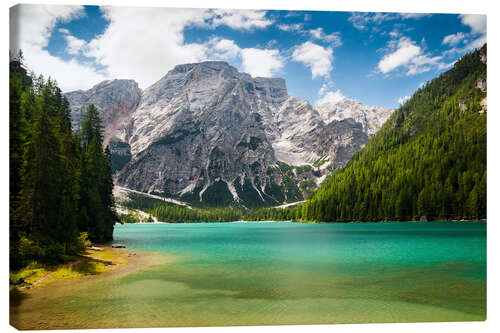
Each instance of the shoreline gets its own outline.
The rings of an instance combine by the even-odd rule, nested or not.
[[[249,220],[227,221],[215,221],[195,222],[191,221],[181,222],[164,222],[160,221],[154,222],[145,222],[123,223],[118,223],[114,225],[152,224],[200,224],[211,223],[215,224],[217,223],[221,224],[228,223],[281,223],[285,222],[290,223],[315,224],[339,224],[360,223],[358,224],[367,223],[444,223],[448,222],[461,223],[487,223],[487,219],[482,219],[480,220],[442,220],[420,221],[353,221],[304,221],[282,220],[271,220],[255,221]]]
[[[76,259],[66,263],[52,266],[47,266],[41,265],[35,269],[44,270],[44,274],[38,279],[20,285],[10,284],[10,294],[15,293],[25,294],[22,296],[30,296],[51,289],[75,284],[85,283],[89,281],[102,281],[121,277],[147,268],[172,262],[173,258],[165,254],[161,254],[153,252],[137,251],[124,248],[114,248],[110,245],[95,245],[87,249],[86,253]],[[18,272],[28,269],[28,266]],[[67,274],[57,274],[62,271]],[[82,270],[82,265],[87,270]]]

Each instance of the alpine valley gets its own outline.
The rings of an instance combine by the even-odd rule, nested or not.
[[[328,174],[344,166],[355,152],[361,149],[393,113],[392,109],[364,105],[355,100],[345,98],[339,101],[312,105],[306,100],[288,96],[285,79],[252,77],[223,62],[210,61],[177,66],[149,88],[141,90],[136,82],[131,80],[115,80],[101,82],[88,91],[74,91],[64,94],[70,103],[73,128],[78,129],[81,117],[90,104],[94,104],[100,112],[104,131],[104,142],[110,149],[115,184],[126,189],[179,200],[195,206],[223,207],[229,206],[253,208],[304,201],[316,190]]]

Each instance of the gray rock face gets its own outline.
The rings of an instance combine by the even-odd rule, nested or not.
[[[66,93],[65,95],[71,106],[72,112],[71,116],[73,126],[78,129],[82,115],[90,104],[94,104],[100,113],[104,128],[105,143],[106,145],[114,132],[124,121],[128,120],[130,114],[137,108],[140,103],[141,97],[141,91],[135,81],[131,80],[108,80],[100,83],[86,91],[79,90]]]
[[[141,94],[134,82],[119,80],[103,82],[87,92],[73,92],[67,94],[74,114],[92,102],[103,112],[103,121],[115,155],[120,156],[114,179],[119,185],[136,190],[177,198],[196,204],[219,206],[238,204],[248,207],[271,205],[303,200],[333,170],[344,165],[355,151],[359,150],[390,115],[393,110],[366,106],[354,100],[344,100],[336,104],[329,103],[313,107],[305,100],[288,96],[285,81],[279,78],[254,78],[223,62],[205,62],[201,63],[178,65]],[[117,93],[118,82],[123,86],[123,92]],[[108,88],[115,94],[107,93]]]
[[[373,135],[385,122],[389,118],[393,111],[392,109],[382,107],[365,105],[355,100],[346,98],[336,103],[327,102],[315,106],[315,108],[326,123],[336,120],[340,120],[352,118],[362,126],[364,132],[369,135]]]

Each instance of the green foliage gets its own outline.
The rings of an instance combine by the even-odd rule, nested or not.
[[[244,147],[251,150],[255,151],[262,142],[262,139],[261,139],[257,137],[250,137],[249,141],[248,142],[244,141],[243,140],[238,143],[237,147]]]
[[[283,162],[278,161],[278,166],[280,170],[284,173],[288,173],[293,171],[293,167]]]
[[[225,182],[220,180],[211,185],[203,192],[202,197],[203,203],[210,206],[217,207],[221,207],[230,205],[234,199]]]
[[[273,220],[277,221],[294,220],[296,214],[295,207],[289,208],[272,208],[244,209],[231,207],[219,208],[196,208],[190,209],[185,207],[168,205],[158,205],[153,209],[143,209],[150,214],[154,215],[159,221],[175,223],[196,222],[227,222],[243,220],[250,221],[262,221]]]
[[[268,182],[265,187],[264,190],[265,194],[269,195],[272,198],[278,203],[280,203],[284,202],[285,198],[281,187],[278,185],[272,182]]]
[[[113,208],[111,171],[108,156],[102,149],[102,130],[96,109],[91,105],[82,125],[82,133],[76,135],[72,132],[69,105],[55,81],[32,74],[28,75],[20,56],[10,62],[10,215],[10,260],[11,268],[18,268],[33,260],[53,261],[57,262],[79,251],[81,240],[80,232],[88,232],[92,240],[111,240],[115,219]]]
[[[238,176],[233,183],[233,185],[235,188],[238,196],[244,206],[249,208],[262,206],[263,201],[260,196],[252,185],[249,179],[245,178],[242,186]]]
[[[303,200],[303,197],[300,191],[290,175],[286,174],[282,176],[282,184],[284,191],[283,190],[285,197],[285,202],[289,203]]]
[[[362,150],[354,154],[348,165],[328,178],[312,198],[302,205],[297,217],[301,220],[324,221],[350,221],[415,220],[425,215],[428,219],[478,219],[486,217],[486,113],[480,113],[480,102],[486,95],[476,88],[477,81],[486,76],[486,66],[480,60],[480,52],[487,52],[485,47],[465,56],[456,63],[454,67],[415,92],[411,99],[398,109]],[[466,110],[460,108],[459,103],[466,103]]]
[[[303,173],[312,171],[314,169],[309,165],[305,165],[301,166],[296,166],[295,168],[297,176]]]
[[[113,174],[116,172],[121,170],[131,159],[130,147],[127,143],[117,140],[111,140],[108,146],[111,152],[110,158],[111,166],[111,170]]]
[[[299,186],[301,190],[305,195],[307,198],[311,197],[314,192],[313,189],[315,186],[316,185],[314,181],[310,180],[304,180],[300,182]]]
[[[19,241],[17,246],[18,252],[18,260],[24,263],[27,263],[43,257],[45,256],[45,251],[34,241],[22,236]]]
[[[314,162],[313,165],[314,167],[318,168],[326,162],[327,162],[328,158],[326,155],[325,157],[323,157]]]
[[[120,204],[123,206],[131,209],[148,210],[152,209],[159,205],[168,205],[173,206],[174,204],[166,202],[163,200],[155,198],[142,194],[134,192],[127,192],[127,198],[120,201]]]
[[[72,249],[74,253],[84,253],[86,250],[91,244],[91,243],[88,238],[88,233],[86,232],[81,232],[77,238],[76,239]]]
[[[240,220],[242,216],[242,211],[234,208],[208,208],[210,209],[198,208],[190,209],[185,207],[177,206],[158,206],[154,209],[149,211],[148,212],[157,217],[160,221],[165,222],[181,223],[186,222],[227,222]]]

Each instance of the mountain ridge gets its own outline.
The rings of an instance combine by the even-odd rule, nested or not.
[[[195,204],[206,204],[214,206],[241,205],[246,207],[259,206],[272,206],[304,199],[314,190],[327,174],[346,163],[355,151],[359,150],[391,113],[390,109],[365,106],[354,100],[341,101],[351,108],[344,113],[329,111],[328,106],[313,107],[307,100],[288,96],[285,79],[252,77],[223,62],[208,62],[177,65],[153,85],[143,90],[129,81],[113,80],[98,84],[87,92],[80,91],[66,93],[74,114],[93,100],[103,112],[106,135],[114,160],[115,182],[119,185],[144,192],[168,196]],[[116,92],[122,87],[126,88],[124,95]],[[107,85],[112,93],[100,89]],[[324,165],[313,166],[322,160]],[[132,100],[126,100],[127,94],[132,96]]]
[[[482,48],[465,55],[450,69],[417,90],[408,101],[403,104],[361,150],[355,153],[347,165],[327,179],[309,200],[298,209],[295,216],[298,220],[331,222],[336,221],[354,221],[465,220],[477,220],[486,218],[486,120],[487,114],[486,91],[486,43]]]

